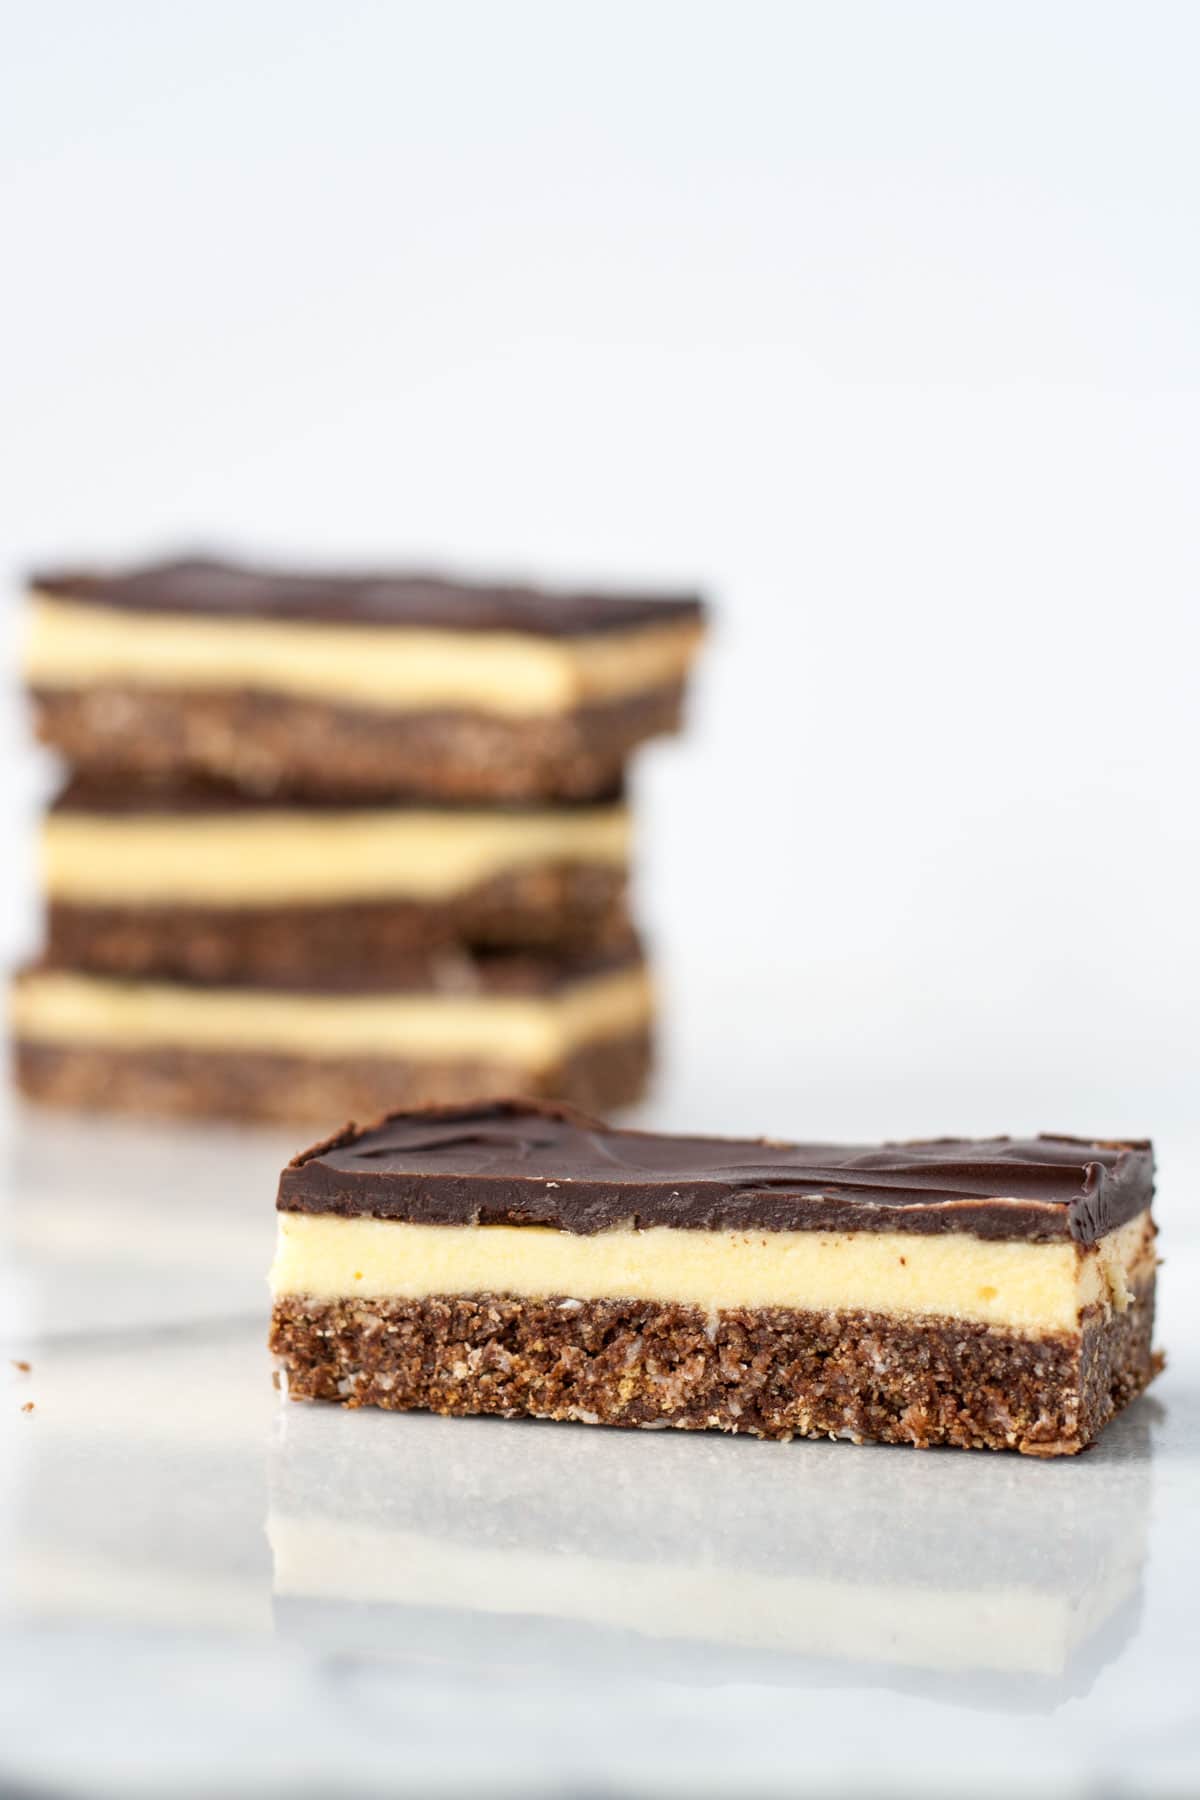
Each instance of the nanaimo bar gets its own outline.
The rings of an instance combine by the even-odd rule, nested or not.
[[[635,946],[620,955],[561,958],[449,953],[414,959],[406,975],[267,985],[124,979],[41,965],[19,974],[10,993],[10,1020],[18,1086],[34,1102],[78,1108],[272,1122],[371,1116],[399,1094],[408,1106],[516,1092],[569,1097],[588,1106],[620,1108],[641,1098],[650,1066],[653,1005],[649,974]]]
[[[245,795],[230,785],[193,780],[181,787],[75,778],[50,810],[42,827],[42,878],[48,905],[48,961],[87,972],[252,983],[373,972],[383,980],[416,951],[444,946],[591,951],[627,947],[633,940],[627,905],[630,822],[622,799],[558,805],[485,807],[322,800],[301,805]]]
[[[484,800],[587,798],[613,789],[631,752],[644,740],[678,728],[686,680],[703,632],[702,606],[696,598],[551,592],[399,574],[296,574],[190,559],[118,571],[58,569],[35,575],[25,671],[42,739],[78,767],[171,776],[214,775],[256,790]]]
[[[1151,1145],[1048,1137],[844,1147],[617,1131],[559,1106],[504,1102],[391,1114],[366,1131],[351,1128],[297,1156],[280,1176],[271,1346],[293,1397],[453,1414],[487,1413],[626,1425],[997,1449],[1050,1457],[1081,1451],[1159,1370],[1152,1344],[1156,1264]]]

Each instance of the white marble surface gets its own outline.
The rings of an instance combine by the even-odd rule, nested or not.
[[[273,1179],[288,1141],[269,1135],[17,1116],[11,1121],[0,1299],[0,1785],[74,1795],[317,1794],[1194,1794],[1200,1777],[1200,1332],[1195,1317],[1200,1245],[1167,1241],[1161,1335],[1172,1361],[1156,1392],[1114,1425],[1100,1449],[1071,1462],[592,1431],[582,1428],[394,1417],[280,1405],[263,1347]]]

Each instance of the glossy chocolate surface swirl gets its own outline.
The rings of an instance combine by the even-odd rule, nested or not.
[[[1066,1137],[951,1139],[873,1146],[807,1145],[615,1130],[566,1108],[513,1101],[393,1115],[366,1130],[348,1130],[296,1157],[280,1177],[279,1209],[450,1225],[529,1224],[587,1234],[618,1226],[745,1231],[764,1230],[963,1232],[994,1239],[1093,1241],[1149,1206],[1153,1189],[1153,1155],[1149,1142],[1091,1142]]]

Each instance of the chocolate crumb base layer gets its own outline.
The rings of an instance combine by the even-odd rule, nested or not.
[[[14,1048],[16,1084],[27,1100],[56,1108],[192,1118],[219,1118],[240,1122],[329,1124],[338,1119],[375,1116],[387,1107],[462,1103],[519,1091],[606,1111],[634,1105],[644,1097],[653,1060],[649,1030],[583,1047],[554,1068],[535,1072],[510,1064],[481,1060],[323,1059],[239,1051],[226,1053],[163,1048],[129,1049],[16,1041]]]
[[[269,1339],[294,1398],[462,1415],[495,1414],[650,1428],[717,1429],[775,1439],[826,1436],[909,1445],[1018,1450],[1037,1457],[1073,1454],[1091,1444],[1112,1416],[1144,1390],[1160,1366],[1151,1349],[1155,1286],[1151,1277],[1123,1314],[1085,1314],[1082,1332],[1035,1339],[952,1320],[909,1320],[862,1312],[820,1313],[774,1308],[722,1311],[712,1323],[698,1308],[641,1301],[549,1299],[539,1302],[492,1295],[401,1300],[278,1298]]]
[[[627,904],[627,879],[622,869],[580,864],[537,866],[496,877],[445,900],[236,907],[96,905],[52,900],[48,909],[46,964],[112,975],[173,977],[203,981],[290,981],[302,986],[314,976],[348,976],[368,971],[385,983],[390,974],[402,974],[415,953],[455,947],[585,953],[630,951],[636,943]]]
[[[683,684],[673,684],[637,696],[581,708],[558,717],[512,718],[472,711],[390,712],[253,692],[169,691],[137,686],[98,685],[84,690],[34,690],[38,736],[80,769],[163,777],[214,776],[256,793],[495,801],[591,798],[606,795],[620,782],[629,755],[645,740],[680,729]]]

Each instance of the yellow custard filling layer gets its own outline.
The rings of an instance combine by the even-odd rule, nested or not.
[[[357,1217],[280,1212],[271,1285],[275,1297],[402,1299],[478,1293],[588,1300],[624,1298],[693,1305],[711,1312],[732,1308],[780,1307],[819,1311],[862,1311],[959,1319],[1038,1333],[1075,1331],[1085,1306],[1126,1307],[1131,1280],[1153,1264],[1153,1229],[1146,1213],[1085,1249],[1071,1242],[990,1241],[964,1233],[819,1232],[733,1232],[666,1228],[616,1228],[588,1236],[537,1226],[439,1226]]]
[[[557,716],[584,704],[623,699],[683,681],[704,631],[695,620],[647,626],[577,638],[555,639],[511,632],[465,632],[416,627],[357,626],[237,617],[208,618],[141,612],[75,602],[42,593],[33,595],[23,674],[30,686],[65,690],[105,683],[213,691],[247,689],[372,708],[423,710],[439,707],[474,709],[515,717]]]
[[[176,986],[165,983],[121,981],[54,971],[36,972],[18,979],[9,998],[12,1033],[23,1041],[132,1050],[159,1047],[213,1052],[244,1051],[318,1058],[371,1057],[489,1059],[518,1070],[541,1071],[588,1044],[631,1034],[648,1025],[653,1008],[649,973],[641,966],[580,981],[549,995],[410,993],[344,995]]]
[[[436,900],[462,893],[493,878],[545,864],[585,864],[624,868],[630,852],[630,820],[623,804],[526,812],[388,809],[335,812],[273,808],[220,814],[132,814],[52,813],[43,824],[41,855],[43,885],[51,899],[94,904],[145,903],[230,906],[405,898]]]

